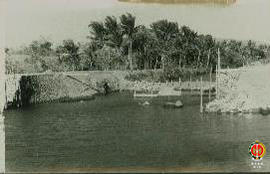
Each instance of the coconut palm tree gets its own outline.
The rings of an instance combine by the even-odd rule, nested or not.
[[[123,35],[122,33],[120,24],[118,24],[117,18],[114,16],[107,16],[105,19],[104,25],[106,33],[105,38],[106,42],[105,43],[106,45],[113,48],[117,48],[120,49],[122,43],[122,39]]]
[[[175,22],[171,22],[167,20],[160,20],[156,22],[155,22],[150,25],[152,31],[155,35],[158,40],[158,45],[160,49],[161,54],[161,58],[162,68],[164,71],[165,63],[165,62],[169,55],[174,49],[175,44],[174,43],[176,38],[179,33],[179,31],[178,24]]]
[[[133,69],[133,59],[132,55],[133,43],[134,35],[136,32],[138,28],[135,24],[136,17],[132,15],[129,13],[128,13],[120,16],[121,27],[124,35],[123,34],[123,39],[124,43],[128,44],[128,54],[129,66],[132,71]]]
[[[107,16],[105,19],[104,23],[102,22],[91,22],[89,26],[90,27],[92,36],[89,38],[98,45],[99,50],[103,50],[104,51],[100,52],[99,53],[102,58],[105,58],[107,55],[107,59],[110,60],[110,54],[106,54],[105,50],[108,50],[102,48],[109,47],[114,48],[119,54],[122,42],[122,33],[120,24],[118,24],[117,19],[116,17],[112,16]]]
[[[104,46],[105,42],[106,30],[103,23],[101,22],[94,21],[92,22],[87,26],[91,29],[90,30],[91,36],[88,36],[88,38],[92,40],[94,42],[95,42],[98,47],[101,48]]]

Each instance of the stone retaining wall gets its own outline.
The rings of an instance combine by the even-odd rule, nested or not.
[[[219,111],[222,112],[243,112],[241,113],[259,112],[270,113],[270,83],[269,79],[270,69],[270,64],[266,65],[258,65],[250,67],[237,69],[238,70],[227,70],[222,72],[220,78],[220,95],[213,101],[206,105],[206,111],[213,112]]]
[[[103,72],[95,73],[97,72],[89,72],[87,73],[59,73],[41,74],[19,75],[11,75],[7,76],[6,83],[6,102],[10,106],[17,106],[31,104],[48,102],[57,101],[69,101],[87,99],[91,99],[93,95],[99,93],[103,93],[104,91],[103,84],[107,83],[111,91],[119,90],[120,86],[119,84],[120,82],[119,76],[114,75],[113,73]]]
[[[215,112],[217,111],[226,112],[235,108],[237,104],[232,102],[237,95],[237,83],[241,74],[244,70],[242,69],[238,69],[236,70],[224,70],[220,71],[219,80],[219,94],[215,100],[207,104],[205,109],[206,109],[207,112]]]
[[[152,90],[156,91],[165,86],[168,86],[183,90],[187,89],[200,90],[200,82],[185,82],[177,83],[179,82],[169,83],[150,83],[145,81],[139,82],[132,82],[125,79],[128,74],[136,72],[120,71],[89,71],[87,72],[74,72],[52,73],[27,74],[7,75],[6,84],[6,102],[9,106],[13,106],[17,107],[29,104],[33,104],[40,103],[58,101],[70,101],[87,99],[91,99],[96,94],[104,93],[104,84],[107,83],[111,91],[126,90]],[[202,83],[204,90],[213,89],[214,87],[214,83],[210,84],[206,81]]]

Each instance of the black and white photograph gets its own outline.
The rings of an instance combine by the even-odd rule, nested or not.
[[[245,173],[270,172],[270,0],[0,0],[0,173],[206,173]]]

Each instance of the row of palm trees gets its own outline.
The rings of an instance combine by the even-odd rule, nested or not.
[[[217,49],[220,48],[222,52],[223,66],[239,66],[248,63],[246,62],[265,58],[269,47],[265,45],[258,47],[255,42],[249,41],[246,45],[244,42],[231,40],[227,41],[217,41],[210,35],[199,34],[186,26],[179,27],[178,23],[165,20],[160,20],[151,24],[149,29],[142,25],[136,25],[136,17],[128,13],[120,16],[119,20],[113,16],[107,16],[104,21],[92,21],[89,25],[91,36],[89,36],[92,47],[92,53],[105,47],[109,47],[117,51],[121,57],[127,56],[127,61],[129,65],[129,69],[133,70],[135,64],[137,69],[153,68],[180,67],[186,66],[194,68],[202,67],[207,68],[216,64],[217,53]]]
[[[135,26],[135,17],[128,13],[120,16],[120,25],[118,22],[116,17],[112,16],[107,16],[104,23],[95,21],[88,25],[92,29],[90,38],[93,42],[92,43],[97,45],[99,47],[97,48],[101,48],[105,45],[109,46],[116,49],[116,50],[120,51],[121,47],[123,46],[127,46],[128,48],[128,55],[129,65],[131,70],[133,69],[132,54],[134,35],[138,30],[139,26]]]
[[[161,69],[165,70],[176,69],[190,69],[196,71],[200,69],[210,69],[210,67],[215,67],[217,60],[217,50],[220,49],[221,61],[221,66],[226,67],[238,67],[256,61],[270,57],[270,46],[265,44],[259,45],[252,41],[247,42],[232,40],[216,40],[210,35],[199,34],[193,30],[186,26],[179,26],[178,23],[165,20],[161,20],[154,22],[148,27],[141,25],[136,25],[136,17],[128,13],[121,15],[118,19],[114,16],[108,16],[102,21],[92,21],[89,25],[90,33],[89,37],[89,42],[85,43],[76,42],[70,39],[64,41],[59,45],[54,48],[52,47],[53,43],[45,39],[38,41],[34,41],[23,49],[17,53],[29,55],[30,59],[25,63],[35,65],[35,69],[41,72],[48,70],[57,71],[84,70],[112,70],[119,69],[123,70],[130,69]],[[13,51],[6,49],[7,54]],[[50,62],[54,59],[54,63]]]

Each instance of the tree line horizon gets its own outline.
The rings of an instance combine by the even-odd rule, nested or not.
[[[154,69],[171,70],[191,69],[196,70],[203,69],[208,70],[216,67],[217,61],[217,50],[220,49],[221,65],[223,67],[236,68],[257,61],[266,60],[270,54],[270,46],[266,44],[258,44],[254,41],[250,40],[246,42],[231,39],[227,40],[221,40],[215,39],[211,34],[199,34],[185,25],[180,26],[177,22],[169,21],[165,19],[151,23],[149,27],[136,24],[136,17],[130,13],[126,13],[119,16],[118,18],[114,16],[108,16],[102,21],[91,21],[88,26],[90,35],[86,36],[89,40],[85,43],[76,42],[71,39],[63,40],[62,44],[58,45],[53,49],[53,43],[45,39],[37,40],[34,41],[22,49],[15,51],[6,47],[7,58],[6,67],[9,74],[16,69],[19,73],[27,71],[20,67],[18,71],[18,65],[12,64],[12,54],[28,55],[24,62],[34,67],[32,71],[43,72],[48,71],[78,71],[101,70],[137,70]]]

